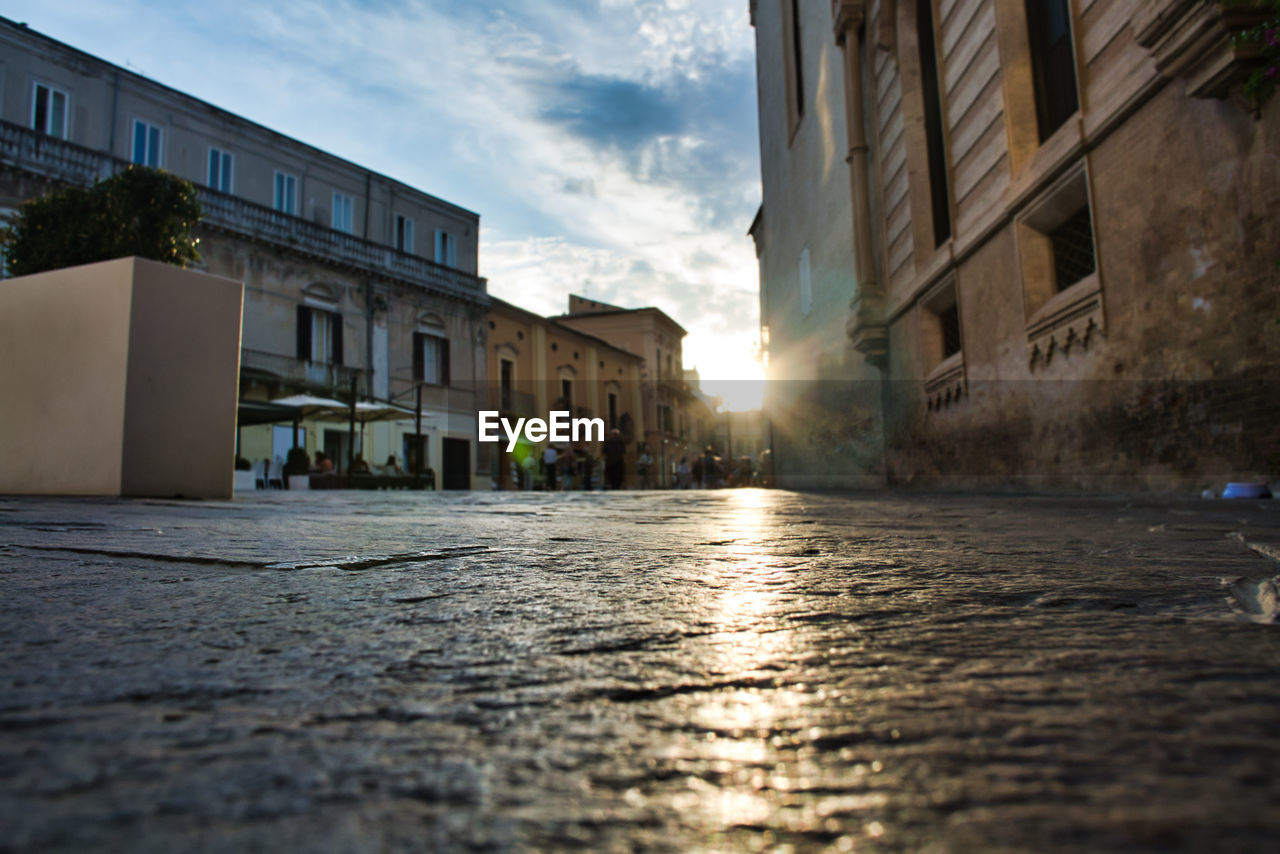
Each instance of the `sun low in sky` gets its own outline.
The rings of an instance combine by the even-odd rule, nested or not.
[[[760,201],[753,37],[744,0],[497,0],[465,4],[450,0],[283,0],[273,3],[215,0],[198,3],[131,0],[89,5],[77,0],[11,0],[4,14],[59,40],[481,214],[480,270],[494,295],[544,315],[563,313],[570,292],[629,307],[658,306],[686,328],[684,366],[698,368],[707,385],[760,378],[752,350],[758,326],[757,265],[747,230]]]

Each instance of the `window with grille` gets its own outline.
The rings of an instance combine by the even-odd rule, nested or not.
[[[1090,210],[1087,204],[1049,234],[1052,247],[1056,289],[1061,291],[1093,274],[1096,269],[1096,263]]]
[[[921,339],[924,368],[927,374],[954,356],[963,353],[963,341],[959,311],[956,282],[952,276],[945,281],[934,287],[921,299],[920,308]]]

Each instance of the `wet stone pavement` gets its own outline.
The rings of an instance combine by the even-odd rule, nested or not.
[[[225,503],[0,499],[0,851],[501,850],[682,851],[1275,851],[1280,843],[1280,634],[1265,581],[1280,572],[1280,503],[806,494],[747,491],[587,494],[270,493]]]

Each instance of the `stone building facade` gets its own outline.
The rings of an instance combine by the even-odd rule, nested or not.
[[[514,423],[519,418],[547,418],[551,410],[570,411],[573,418],[601,418],[607,431],[617,428],[628,441],[627,470],[629,485],[636,486],[636,440],[644,435],[643,358],[614,344],[496,298],[491,298],[488,326],[488,407]],[[536,464],[547,442],[508,452],[505,441],[488,446],[495,483],[502,489],[518,488],[523,478],[517,473],[531,453]],[[599,460],[602,450],[599,442],[584,442],[579,449]]]
[[[764,206],[755,228],[774,379],[790,376],[774,349],[816,352],[774,317],[795,289],[783,273],[798,242],[845,238],[841,314],[847,339],[877,380],[883,477],[890,482],[1067,489],[1202,489],[1240,478],[1273,478],[1280,473],[1280,383],[1280,106],[1244,104],[1238,87],[1249,61],[1232,35],[1256,19],[1246,5],[1160,0],[759,0],[750,4],[757,34]],[[776,461],[781,480],[797,463],[779,446]],[[832,219],[836,185],[849,201],[848,214]],[[861,416],[865,395],[855,405],[833,401]]]
[[[643,442],[655,464],[655,486],[661,488],[673,485],[675,471],[681,459],[699,451],[701,438],[697,433],[698,419],[693,416],[694,396],[684,377],[682,346],[686,331],[663,311],[655,307],[628,309],[570,294],[567,314],[550,318],[563,326],[597,337],[638,356],[643,359],[638,384],[640,403],[635,415],[634,440]]]
[[[162,168],[197,184],[204,217],[197,230],[202,269],[245,283],[241,370],[241,398],[263,401],[300,393],[395,402],[413,408],[420,388],[426,417],[422,431],[411,421],[374,423],[358,430],[351,448],[347,424],[307,421],[302,425],[307,451],[327,450],[343,469],[349,453],[361,452],[374,463],[421,450],[442,487],[488,486],[487,458],[475,446],[475,414],[485,376],[486,282],[477,275],[479,215],[457,206],[0,18],[0,211],[61,185],[93,183],[132,163]],[[242,428],[240,454],[256,459],[282,456],[293,443],[291,426]]]

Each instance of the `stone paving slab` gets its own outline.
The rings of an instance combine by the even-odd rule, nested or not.
[[[835,495],[744,490],[715,492],[574,494],[265,493],[226,503],[0,499],[0,851],[491,850],[1272,851],[1280,834],[1280,628],[1265,622],[1267,584],[1280,570],[1280,511],[1271,503],[960,496]]]

